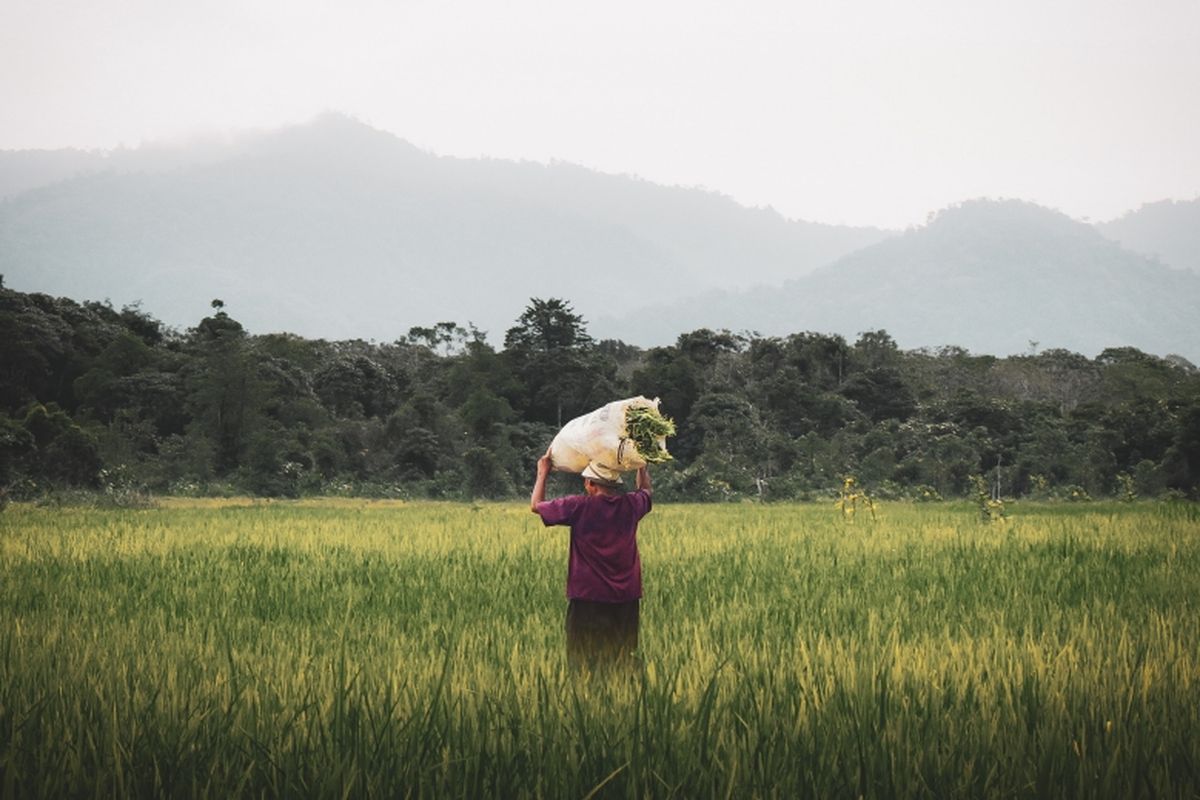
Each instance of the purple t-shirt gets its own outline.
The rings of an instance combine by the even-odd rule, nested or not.
[[[651,510],[651,496],[644,489],[620,495],[573,495],[539,503],[537,511],[545,526],[569,525],[571,530],[566,594],[569,599],[618,603],[636,600],[642,596],[641,569],[636,540],[638,521]]]

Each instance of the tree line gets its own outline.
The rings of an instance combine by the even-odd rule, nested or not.
[[[215,299],[210,314],[185,331],[169,328],[136,305],[123,308],[7,289],[0,279],[0,494],[25,500],[76,490],[120,500],[156,494],[354,495],[375,497],[508,498],[526,492],[536,460],[563,422],[615,399],[638,394],[658,398],[679,429],[668,445],[676,460],[655,471],[656,490],[663,498],[698,501],[811,499],[831,496],[850,474],[876,497],[926,500],[969,495],[982,477],[995,495],[1007,497],[1197,496],[1200,483],[1200,372],[1184,359],[1113,347],[1092,358],[1059,349],[1002,358],[972,354],[955,346],[904,352],[883,330],[862,332],[853,343],[840,336],[803,331],[783,338],[705,329],[682,333],[672,346],[645,348],[589,336],[585,321],[565,300],[533,298],[495,348],[482,330],[448,321],[413,328],[395,342],[310,340],[289,334],[252,335]]]

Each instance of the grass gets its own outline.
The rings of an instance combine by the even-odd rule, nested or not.
[[[1194,506],[1141,504],[1019,505],[1003,524],[981,525],[974,506],[882,504],[879,521],[846,524],[830,505],[659,506],[643,523],[640,538],[646,583],[642,617],[643,673],[585,680],[566,672],[563,643],[565,531],[545,528],[523,506],[341,501],[172,501],[148,510],[41,509],[15,504],[0,516],[0,796],[66,796],[793,797],[1200,797],[1200,514]]]

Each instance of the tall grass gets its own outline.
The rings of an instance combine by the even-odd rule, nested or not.
[[[831,506],[660,506],[643,523],[640,537],[646,582],[640,672],[585,679],[566,671],[563,640],[565,531],[545,528],[521,506],[341,502],[194,502],[137,511],[9,508],[0,519],[0,791],[5,796],[708,797],[1009,797],[1200,796],[1200,516],[1191,505],[1022,506],[1002,525],[981,525],[974,507],[883,505],[879,522],[846,524]]]

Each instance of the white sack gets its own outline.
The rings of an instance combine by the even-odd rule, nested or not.
[[[588,414],[573,419],[564,426],[551,443],[550,452],[553,468],[560,471],[579,473],[591,463],[619,472],[634,471],[646,465],[632,441],[627,438],[625,412],[628,407],[659,407],[659,400],[639,396],[613,402]],[[665,437],[661,437],[658,443],[665,453]]]

